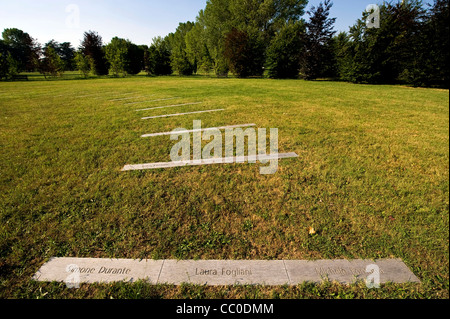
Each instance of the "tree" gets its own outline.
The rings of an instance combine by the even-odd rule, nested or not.
[[[6,76],[7,74],[7,78],[11,79],[13,78],[20,73],[21,68],[20,70],[21,65],[19,61],[15,60],[13,56],[9,51],[6,58],[7,71]]]
[[[150,54],[150,48],[147,48],[144,53],[144,71],[146,72],[147,76],[150,76],[152,73],[152,63],[150,59],[151,59]]]
[[[386,3],[380,6],[381,21],[380,28],[367,28],[365,21],[369,13],[363,13],[363,18],[358,20],[355,25],[350,28],[350,42],[346,44],[345,50],[349,56],[345,57],[345,64],[341,64],[344,58],[338,58],[341,62],[340,68],[345,65],[345,70],[340,69],[338,73],[346,75],[344,79],[359,83],[412,83],[419,85],[424,82],[426,75],[423,70],[427,63],[424,59],[427,55],[426,41],[429,36],[424,37],[423,28],[424,10],[423,12],[421,1],[411,0],[406,2],[392,4]]]
[[[8,53],[9,51],[16,62],[17,60],[18,66],[18,72],[27,71],[32,71],[38,58],[39,44],[27,33],[15,28],[5,29],[2,34],[4,45],[8,46]]]
[[[186,35],[191,31],[194,26],[194,22],[187,22],[185,23],[180,23],[175,33],[168,36],[171,46],[171,63],[173,70],[179,73],[179,75],[191,75],[196,71],[197,67],[195,58],[190,60],[186,49]]]
[[[101,36],[97,33],[93,31],[89,31],[84,33],[84,38],[81,44],[80,49],[85,56],[90,56],[95,64],[95,75],[108,75],[108,67],[103,47],[102,40]]]
[[[428,59],[425,60],[424,65],[425,72],[428,76],[427,83],[429,85],[436,85],[448,88],[450,87],[450,81],[449,77],[450,67],[449,63],[450,59],[449,33],[450,29],[449,8],[449,0],[435,0],[426,19],[425,30],[425,37],[427,40],[425,43],[425,49],[428,54]]]
[[[135,75],[139,73],[143,70],[144,70],[144,57],[145,53],[148,48],[147,46],[139,46],[135,44],[134,45],[131,41],[127,41],[127,47],[128,45],[127,54],[127,58],[128,63],[126,66],[126,72],[129,74]]]
[[[75,55],[75,49],[72,47],[70,42],[62,42],[64,43],[60,43],[57,49],[57,53],[61,58],[65,65],[64,67],[66,71],[71,71],[75,70],[75,65],[74,61]]]
[[[20,73],[20,62],[14,59],[14,56],[11,54],[9,46],[7,46],[3,40],[0,40],[0,80],[3,78],[7,79],[10,78],[10,79]]]
[[[261,59],[264,59],[264,53],[273,37],[285,24],[299,21],[304,12],[308,0],[209,0],[204,10],[200,11],[197,22],[201,24],[204,29],[204,36],[208,51],[215,64],[216,73],[224,74],[228,69],[227,60],[224,55],[225,51],[225,40],[227,35],[234,29],[247,33],[253,45],[256,45],[255,49],[260,50],[259,45],[263,46]]]
[[[128,45],[127,40],[116,37],[114,37],[109,44],[105,47],[106,57],[109,63],[110,67],[109,71],[112,75],[116,77],[120,75],[124,76],[128,75],[127,74],[126,70],[128,66],[127,54],[128,56]]]
[[[345,32],[342,32],[333,38],[333,46],[336,74],[337,77],[342,80],[352,81],[352,76],[354,72],[353,67],[354,47],[349,34]]]
[[[148,74],[159,75],[168,75],[172,74],[172,70],[170,54],[170,45],[167,37],[163,39],[162,37],[155,37],[152,44],[149,48],[147,55],[147,60],[145,61]]]
[[[64,63],[61,58],[57,53],[55,49],[51,46],[47,46],[43,51],[43,58],[39,60],[38,64],[38,68],[39,72],[43,74],[45,78],[49,75],[54,76],[61,76],[64,71]]]
[[[301,57],[304,50],[305,27],[303,22],[300,21],[288,24],[275,35],[267,51],[267,64],[269,77],[274,78],[296,78],[299,76]]]
[[[8,67],[8,63],[6,57],[1,51],[0,53],[0,80],[2,80],[2,78],[6,78],[7,77]]]
[[[205,29],[203,24],[197,20],[197,21],[189,32],[185,36],[186,47],[186,51],[187,57],[190,63],[197,66],[197,70],[200,70],[208,74],[214,66],[214,62],[212,58],[208,49],[205,37]]]
[[[8,69],[9,67],[7,59],[8,53],[7,47],[4,43],[4,41],[0,39],[0,80],[3,78],[7,78]]]
[[[84,76],[86,78],[88,77],[89,73],[95,69],[94,63],[91,57],[90,56],[86,56],[80,51],[79,51],[75,53],[75,58],[74,58],[76,65],[76,67]]]
[[[225,41],[225,48],[224,55],[232,72],[237,76],[241,78],[252,76],[261,76],[263,72],[264,58],[264,47],[261,42],[259,42],[256,36],[251,37],[247,32],[238,30],[233,28],[226,36]]]
[[[332,58],[332,38],[335,33],[333,30],[333,26],[335,22],[336,18],[329,18],[330,10],[333,4],[330,0],[325,0],[324,4],[321,1],[317,8],[313,6],[308,13],[310,15],[310,19],[306,24],[306,36],[305,40],[306,48],[303,55],[301,73],[304,78],[310,80],[329,75],[330,63],[326,63]]]
[[[52,40],[45,44],[43,49],[45,50],[49,46],[53,48],[64,63],[64,70],[71,71],[75,69],[74,59],[75,55],[75,49],[71,46],[70,42],[59,43],[54,40]]]

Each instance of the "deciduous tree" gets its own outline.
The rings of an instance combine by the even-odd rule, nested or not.
[[[116,37],[114,37],[111,41],[105,48],[106,57],[109,63],[110,67],[109,71],[113,76],[118,77],[119,75],[126,76],[127,74],[126,70],[128,66],[129,61],[127,60],[128,54],[128,46],[127,40]]]
[[[300,69],[301,58],[304,51],[305,26],[303,22],[298,21],[293,23],[289,23],[275,35],[267,51],[267,59],[268,75],[272,78],[298,78]]]
[[[108,75],[108,67],[106,59],[101,36],[96,32],[92,31],[84,32],[84,38],[81,44],[80,49],[85,56],[90,56],[94,62],[95,66],[95,75]]]

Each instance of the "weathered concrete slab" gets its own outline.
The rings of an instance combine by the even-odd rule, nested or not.
[[[372,261],[370,260],[330,260],[302,261],[286,260],[285,265],[290,279],[290,283],[294,285],[304,282],[312,282],[319,283],[325,280],[334,281],[341,283],[350,284],[361,280],[365,280],[372,273],[366,271],[374,265],[379,266],[379,275],[380,283],[395,282],[393,283],[421,282],[408,268],[400,259],[387,259],[385,260]]]
[[[221,158],[215,158],[198,160],[165,162],[151,163],[142,164],[126,165],[122,168],[122,171],[148,170],[150,169],[173,168],[177,167],[194,166],[212,165],[217,164],[222,164],[243,163],[251,161],[260,161],[280,159],[291,158],[295,158],[299,156],[295,153],[276,153],[278,154],[273,154],[250,156],[227,157]]]
[[[226,110],[224,109],[215,109],[213,110],[208,110],[191,112],[183,113],[172,114],[162,115],[147,117],[142,118],[142,120],[152,119],[161,118],[171,117],[188,115],[193,114],[207,113],[212,112],[217,112]]]
[[[274,261],[248,261],[226,260],[204,260],[194,261],[190,260],[186,261],[166,260],[159,279],[159,283],[164,283],[178,285],[185,283],[200,285],[209,285],[213,286],[220,285],[250,285],[254,284],[263,285],[281,285],[288,284],[289,280],[282,260]]]
[[[151,103],[150,102],[164,101],[176,99],[180,99],[180,97],[172,97],[170,98],[155,99],[153,100],[141,101],[125,103],[125,105],[132,104]]]
[[[142,96],[135,96],[133,97],[121,98],[111,99],[108,101],[120,101],[134,99],[138,98],[142,98]]]
[[[52,281],[65,282],[68,280],[73,280],[78,277],[78,281],[82,283],[103,283],[118,282],[122,281],[127,282],[133,282],[139,280],[146,280],[152,283],[156,283],[164,261],[145,260],[113,259],[79,258],[53,258],[43,265],[32,279],[39,281]]]
[[[162,106],[155,107],[142,109],[136,110],[137,112],[153,110],[157,109],[170,108],[181,106],[185,106],[194,105],[202,104],[204,102],[195,102],[191,103],[177,104],[172,105]]]
[[[183,283],[214,286],[221,285],[296,285],[306,282],[319,283],[323,281],[333,281],[345,284],[350,284],[360,281],[367,281],[376,267],[378,274],[378,280],[380,284],[389,282],[398,283],[420,283],[420,281],[400,259],[390,259],[373,261],[367,260],[319,260],[315,261],[293,260],[275,260],[271,261],[253,260],[139,260],[114,259],[76,258],[52,258],[40,268],[32,279],[39,281],[54,281],[70,283],[91,283],[132,282],[139,280],[145,280],[152,284],[164,284],[179,285]]]
[[[144,138],[162,136],[166,136],[176,134],[180,134],[191,133],[209,131],[218,129],[221,130],[235,128],[253,127],[257,125],[255,124],[244,124],[240,125],[233,125],[217,127],[188,130],[183,131],[154,133],[149,134],[145,134],[140,137]]]

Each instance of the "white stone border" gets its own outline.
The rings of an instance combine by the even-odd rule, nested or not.
[[[145,101],[141,101],[125,103],[125,105],[134,104],[147,103],[161,101],[171,100],[175,99],[179,99],[182,97],[174,97],[170,98],[166,98],[153,100]]]
[[[295,158],[299,156],[295,153],[276,153],[278,154],[273,154],[250,156],[229,157],[206,159],[199,160],[181,161],[150,163],[143,164],[125,165],[122,169],[122,171],[148,170],[150,169],[173,168],[178,167],[193,166],[197,166],[219,164],[226,164],[241,163],[253,161],[259,161],[279,159],[290,158]]]
[[[219,129],[220,130],[235,128],[254,127],[257,125],[255,124],[243,124],[241,125],[235,125],[216,127],[210,128],[206,128],[189,130],[173,132],[165,132],[157,133],[145,134],[140,137],[144,138],[162,136],[166,136],[174,134],[180,134],[191,133],[207,131]]]
[[[195,112],[181,113],[174,114],[162,115],[147,117],[143,117],[142,120],[154,119],[159,118],[164,118],[171,117],[188,115],[193,114],[207,113],[212,112],[216,112],[223,111],[226,109],[214,109],[214,110],[196,111]]]
[[[152,284],[160,284],[179,285],[183,283],[201,285],[221,286],[236,285],[265,285],[269,286],[286,285],[296,285],[306,282],[320,283],[324,281],[332,281],[344,284],[350,284],[370,278],[373,274],[370,270],[375,268],[379,270],[379,283],[404,283],[408,282],[419,283],[421,282],[400,259],[362,260],[319,260],[315,261],[297,260],[197,260],[139,260],[84,258],[52,258],[39,269],[32,279],[40,282],[51,281],[64,282],[72,284],[89,283],[134,282],[138,280],[145,280]]]
[[[169,108],[181,106],[196,105],[204,103],[202,102],[195,102],[191,103],[177,104],[173,105],[161,106],[149,108],[136,110],[136,112],[146,111],[158,109]]]

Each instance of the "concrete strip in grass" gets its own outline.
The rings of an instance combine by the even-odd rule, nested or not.
[[[152,284],[161,284],[180,285],[184,283],[190,284],[215,286],[238,285],[264,285],[268,286],[289,285],[296,285],[306,282],[319,283],[325,281],[332,281],[344,284],[352,284],[358,281],[366,281],[371,275],[370,269],[379,268],[379,283],[391,282],[396,283],[420,283],[420,281],[400,259],[362,260],[319,260],[315,261],[297,260],[141,260],[86,258],[52,258],[39,269],[32,279],[39,281],[53,281],[71,283],[100,283],[147,281]]]
[[[226,109],[216,109],[212,110],[198,111],[193,112],[181,113],[174,114],[162,115],[147,117],[143,117],[142,120],[154,119],[159,118],[164,118],[171,117],[188,115],[193,114],[199,114],[203,113],[216,112],[223,111]]]
[[[215,165],[213,164],[227,164],[240,163],[260,161],[280,159],[291,158],[295,158],[299,156],[295,153],[276,153],[278,154],[273,154],[250,156],[227,157],[221,158],[215,158],[198,160],[180,161],[165,162],[151,163],[142,164],[126,165],[122,168],[122,171],[127,171],[144,170],[155,169],[170,168],[190,166]]]
[[[181,131],[173,132],[165,132],[157,133],[145,134],[140,137],[144,138],[162,136],[166,136],[176,134],[180,134],[191,133],[209,131],[218,129],[221,130],[235,128],[253,127],[257,125],[255,124],[244,124],[240,125],[235,125],[216,127],[210,128],[206,128],[190,130]]]

